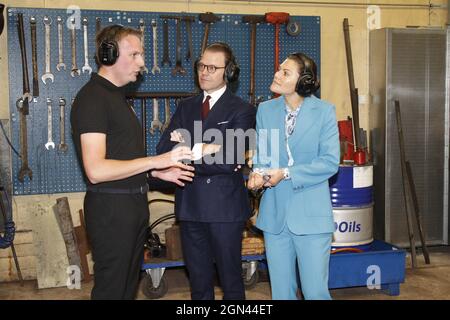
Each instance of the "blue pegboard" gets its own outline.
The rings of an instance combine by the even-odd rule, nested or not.
[[[19,151],[19,115],[16,108],[16,100],[22,96],[22,76],[20,50],[17,31],[17,13],[23,14],[30,83],[32,89],[32,74],[30,28],[29,21],[31,16],[37,17],[37,46],[40,95],[30,105],[30,113],[27,117],[29,165],[33,172],[33,178],[30,182],[27,177],[22,184],[17,178],[21,163],[20,159],[14,155],[12,161],[13,191],[15,195],[60,193],[65,192],[85,192],[85,184],[70,134],[70,112],[72,100],[83,85],[89,80],[90,76],[86,73],[74,78],[70,76],[71,62],[70,29],[63,27],[65,71],[56,71],[58,59],[57,16],[61,16],[66,23],[73,14],[62,9],[8,8],[8,44],[10,105],[12,141]],[[98,71],[94,61],[96,18],[100,18],[102,26],[117,24],[139,28],[139,19],[144,19],[145,33],[146,65],[149,71],[136,89],[140,92],[192,92],[194,88],[192,68],[192,61],[186,61],[187,41],[185,22],[181,24],[182,36],[182,56],[183,66],[187,72],[184,76],[173,76],[171,72],[176,60],[176,21],[169,19],[169,54],[173,66],[161,66],[163,50],[163,35],[161,15],[180,15],[180,13],[110,11],[98,10],[81,10],[80,18],[88,17],[89,62],[94,72]],[[250,63],[250,25],[242,23],[242,15],[215,14],[222,19],[211,26],[208,43],[219,41],[227,42],[233,49],[241,69],[239,86],[236,94],[249,101]],[[255,96],[265,100],[271,97],[269,89],[274,74],[274,28],[272,24],[263,23],[257,26],[255,76]],[[280,59],[284,59],[288,53],[301,51],[312,57],[318,65],[320,76],[320,17],[291,16],[290,19],[299,22],[301,26],[301,33],[296,37],[289,36],[282,25],[280,33]],[[53,141],[59,145],[59,107],[58,103],[60,96],[66,100],[65,116],[66,120],[66,141],[69,147],[66,153],[59,152],[57,148],[48,151],[44,146],[47,141],[47,97],[53,100]],[[44,71],[45,55],[44,30],[43,18],[46,14],[52,19],[51,30],[51,69],[55,79],[54,83],[44,84],[40,78]],[[199,55],[204,28],[196,13],[182,13],[196,18],[192,24],[193,60]],[[147,155],[153,155],[161,133],[151,135],[148,130],[152,117],[152,99],[147,99]],[[158,47],[158,57],[161,73],[153,75],[151,71],[153,64],[153,40],[151,22],[154,18],[157,23]],[[77,65],[80,70],[84,63],[83,40],[83,30],[81,26],[76,32],[77,52]],[[164,121],[164,99],[158,99],[160,121]],[[141,119],[141,101],[136,99],[134,106],[137,116]],[[171,113],[176,109],[175,99],[170,99]]]

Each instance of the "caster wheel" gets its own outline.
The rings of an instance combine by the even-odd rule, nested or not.
[[[245,289],[249,290],[254,288],[259,281],[259,273],[257,269],[250,278],[251,279],[247,279],[245,270],[244,273],[243,277]]]
[[[156,288],[153,287],[153,283],[150,274],[145,274],[147,275],[143,278],[142,285],[142,291],[147,298],[152,299],[157,299],[162,297],[167,293],[168,289],[168,285],[165,276],[162,277],[160,281],[159,286]]]

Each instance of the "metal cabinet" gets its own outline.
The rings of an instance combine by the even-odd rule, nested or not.
[[[447,46],[448,31],[443,29],[396,29],[389,28],[370,31],[369,75],[370,99],[369,117],[370,121],[370,145],[373,153],[374,169],[374,233],[376,238],[404,247],[409,246],[402,182],[398,137],[394,101],[400,100],[406,154],[406,158],[410,161],[416,186],[422,219],[427,239],[427,244],[448,244],[448,180],[449,92]],[[415,226],[415,243],[420,244],[418,230]]]

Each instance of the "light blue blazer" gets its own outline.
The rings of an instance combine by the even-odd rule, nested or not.
[[[288,141],[294,162],[293,166],[289,167],[291,179],[282,181],[276,186],[265,191],[261,200],[256,226],[266,232],[277,234],[281,232],[286,224],[292,232],[298,235],[334,232],[334,226],[328,179],[338,171],[340,155],[339,137],[334,106],[315,97],[315,95],[305,98],[298,114],[294,131]],[[284,96],[259,104],[256,123],[257,137],[257,151],[253,159],[255,168],[284,168],[288,166],[288,156],[286,148],[285,121],[286,114]]]

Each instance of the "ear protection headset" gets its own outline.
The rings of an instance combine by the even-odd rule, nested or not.
[[[302,53],[293,53],[288,57],[294,57],[294,59],[301,63],[302,72],[301,72],[298,80],[296,86],[296,91],[299,95],[304,97],[309,96],[314,93],[320,88],[320,84],[318,78],[317,80],[316,71],[317,67],[312,59]]]
[[[225,43],[221,42],[217,42],[209,45],[205,48],[205,51],[209,49],[220,51],[224,52],[226,57],[227,61],[224,72],[224,80],[228,83],[235,82],[239,78],[240,68],[236,61],[235,57],[230,46]],[[197,66],[201,58],[201,56],[194,62],[194,74],[196,77],[196,82],[198,81],[197,77],[197,73],[198,69]]]
[[[116,33],[124,27],[121,25],[114,25],[109,27],[108,33],[104,40],[100,44],[97,51],[97,59],[100,64],[110,66],[114,65],[117,60],[119,56],[119,48],[117,42],[114,40]]]

